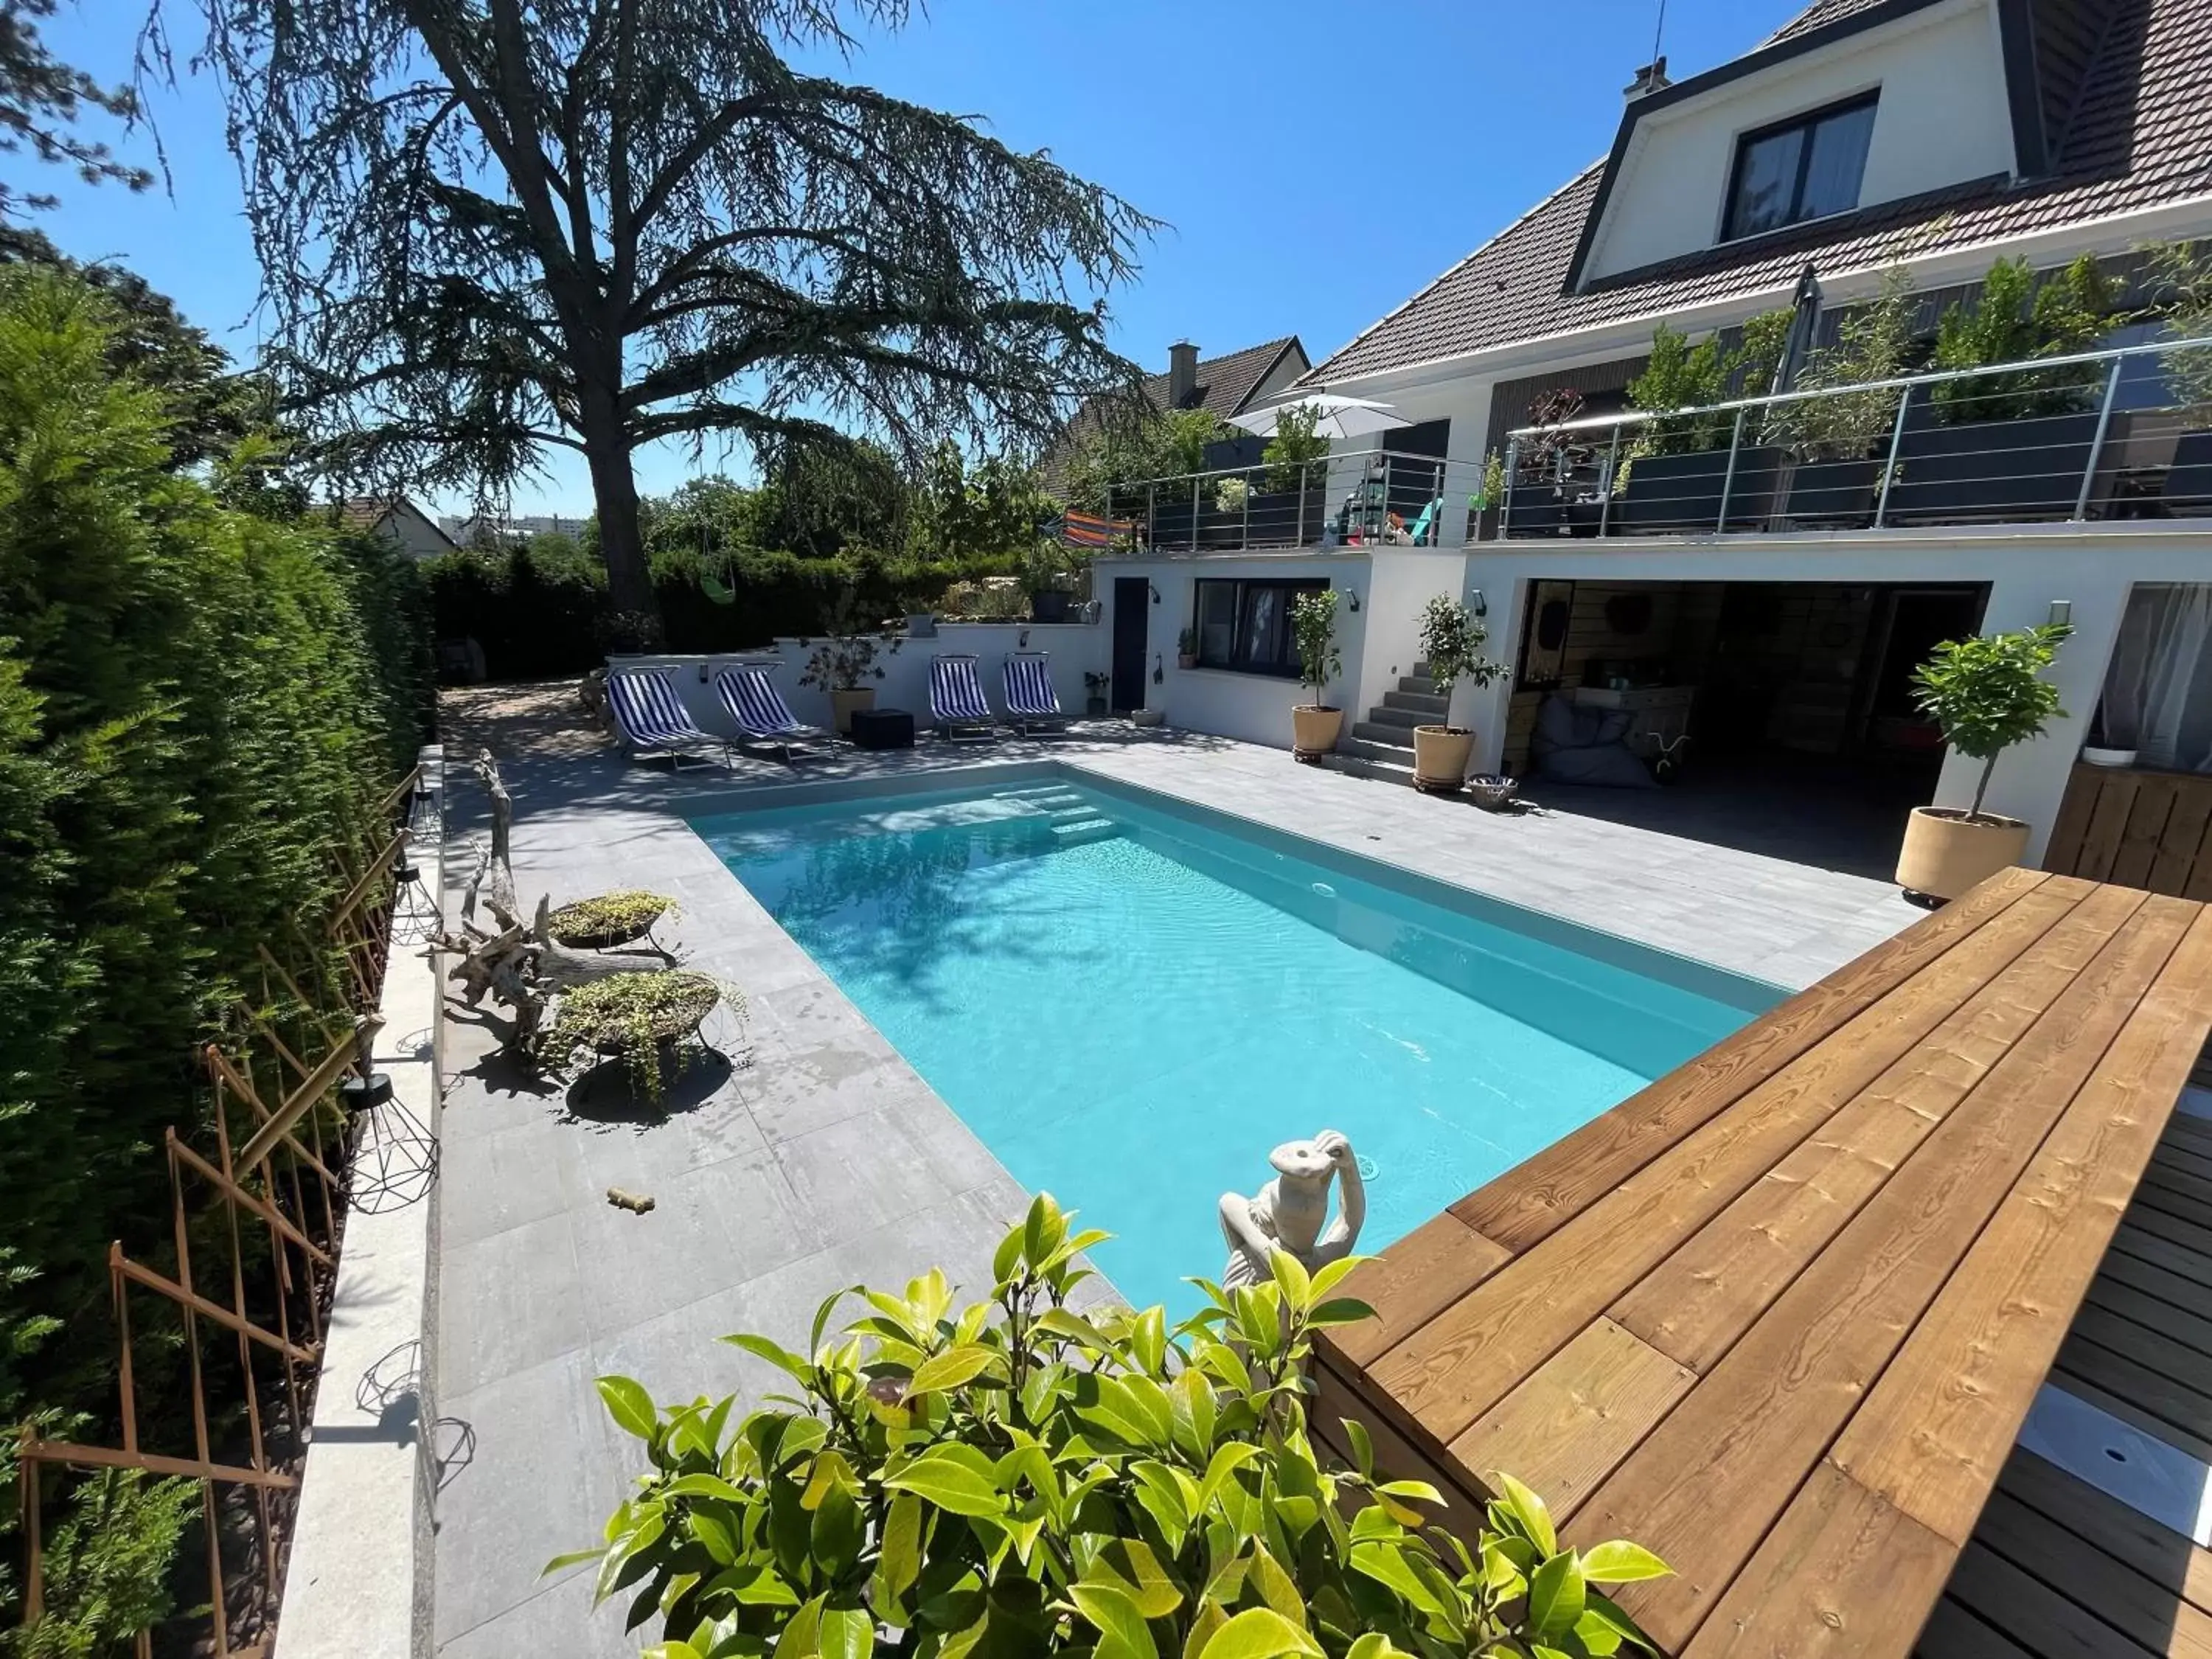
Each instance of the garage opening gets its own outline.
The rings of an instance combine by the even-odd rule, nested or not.
[[[1890,877],[1907,812],[1931,799],[1944,754],[1939,730],[1914,708],[1910,678],[1936,642],[1978,631],[1987,593],[1980,584],[1536,581],[1516,661],[1505,759],[1527,798],[1546,806],[1883,880]]]

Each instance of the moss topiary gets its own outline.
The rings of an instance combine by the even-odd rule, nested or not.
[[[578,901],[556,908],[548,918],[548,929],[556,942],[577,949],[599,949],[627,943],[644,936],[674,905],[674,900],[645,890],[622,890]]]

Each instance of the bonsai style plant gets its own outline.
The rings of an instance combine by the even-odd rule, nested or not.
[[[1948,901],[2024,856],[2030,827],[2027,822],[1981,810],[1996,760],[2007,748],[2041,735],[2049,719],[2066,717],[2056,688],[2040,678],[2072,629],[2056,623],[2012,632],[1942,642],[1913,675],[1917,706],[1936,720],[1947,742],[1958,752],[1984,763],[1970,805],[1965,810],[1925,806],[1914,808],[1906,829],[1895,879],[1908,891]]]
[[[724,1339],[781,1376],[784,1394],[740,1419],[734,1397],[659,1405],[633,1379],[602,1376],[598,1386],[616,1425],[643,1444],[647,1471],[605,1526],[605,1541],[548,1566],[597,1562],[597,1598],[625,1597],[632,1628],[653,1623],[663,1659],[750,1655],[1012,1654],[1124,1659],[1392,1659],[1480,1653],[1497,1658],[1654,1651],[1649,1638],[1596,1586],[1664,1577],[1666,1565],[1632,1542],[1565,1547],[1541,1499],[1503,1472],[1472,1539],[1429,1526],[1439,1492],[1378,1469],[1364,1426],[1344,1423],[1354,1466],[1334,1468],[1308,1430],[1304,1372],[1314,1331],[1370,1316],[1364,1304],[1335,1294],[1357,1257],[1312,1271],[1278,1251],[1272,1281],[1226,1292],[1200,1280],[1207,1307],[1171,1332],[1162,1310],[1075,1311],[1079,1252],[1100,1242],[1042,1194],[996,1249],[988,1299],[960,1308],[942,1271],[910,1280],[903,1293],[866,1290],[860,1318],[825,1341],[844,1291],[821,1304],[806,1353],[753,1334]]]
[[[1505,665],[1481,655],[1487,629],[1465,603],[1446,593],[1431,597],[1422,611],[1419,624],[1420,653],[1436,694],[1446,700],[1447,711],[1455,689],[1462,680],[1478,688],[1488,686],[1507,673]],[[1445,723],[1414,726],[1415,787],[1431,792],[1454,793],[1463,785],[1476,734],[1471,726],[1450,725],[1448,712]]]
[[[1324,704],[1327,684],[1341,672],[1341,652],[1334,630],[1340,595],[1334,588],[1299,592],[1293,602],[1291,622],[1293,641],[1299,662],[1301,685],[1313,688],[1313,702],[1293,706],[1293,758],[1311,763],[1334,749],[1343,722],[1342,708]]]
[[[849,586],[842,591],[825,617],[826,641],[812,649],[798,684],[803,687],[827,691],[832,706],[835,728],[841,734],[849,735],[853,713],[873,708],[876,688],[866,682],[884,680],[886,672],[878,660],[879,655],[896,655],[902,643],[902,636],[888,631],[862,632],[855,627],[856,591]]]
[[[1197,666],[1197,634],[1194,628],[1187,626],[1181,630],[1178,638],[1178,667],[1186,671]]]

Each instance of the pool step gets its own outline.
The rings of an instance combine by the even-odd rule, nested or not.
[[[1074,843],[1112,837],[1119,833],[1118,826],[1113,820],[1093,817],[1073,823],[1056,823],[1052,827],[1052,833],[1058,841],[1066,843]]]

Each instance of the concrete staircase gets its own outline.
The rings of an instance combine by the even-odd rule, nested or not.
[[[1446,718],[1448,698],[1438,695],[1424,663],[1415,663],[1413,674],[1400,678],[1395,690],[1386,693],[1382,702],[1368,709],[1365,718],[1352,724],[1348,735],[1340,738],[1334,752],[1323,757],[1323,763],[1345,773],[1412,786],[1413,773],[1413,728],[1418,725],[1442,723]]]

